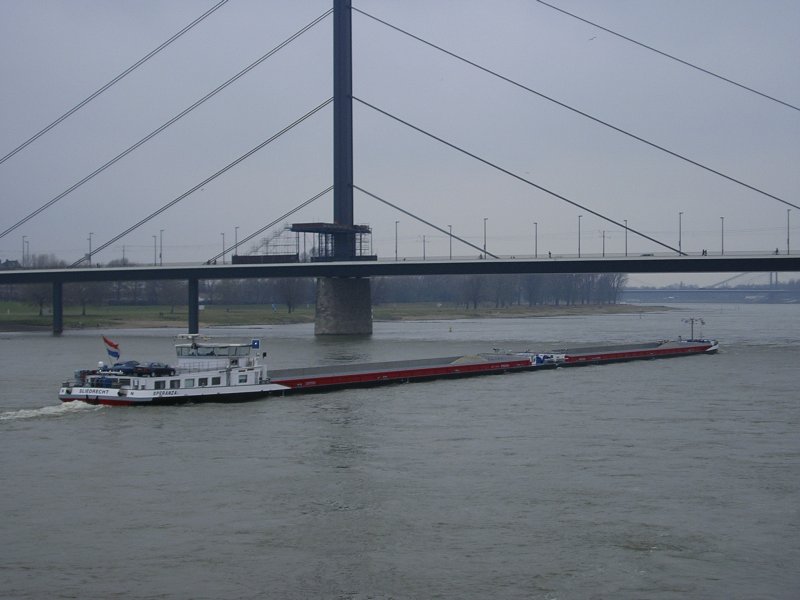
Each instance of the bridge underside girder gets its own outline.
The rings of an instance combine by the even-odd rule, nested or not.
[[[197,280],[298,277],[360,277],[383,276],[546,273],[697,273],[756,272],[800,272],[800,255],[759,257],[699,257],[604,259],[477,260],[380,262],[376,261],[263,264],[207,265],[172,267],[131,267],[0,271],[0,285],[8,284],[105,281]]]

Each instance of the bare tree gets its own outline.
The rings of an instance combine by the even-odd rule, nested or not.
[[[105,293],[106,289],[105,284],[101,284],[96,282],[78,282],[64,285],[64,293],[65,303],[71,305],[78,304],[81,308],[81,316],[86,316],[86,309],[88,304],[92,303],[96,305],[102,303],[105,299]]]
[[[177,305],[186,305],[188,296],[186,281],[171,281],[163,281],[161,286],[159,299],[161,303],[170,304],[170,313],[174,313]]]
[[[500,308],[510,306],[513,302],[515,290],[514,285],[515,281],[513,276],[505,275],[493,275],[486,278],[486,281],[493,297],[495,304],[495,308]]]
[[[39,310],[39,316],[44,316],[44,307],[52,302],[52,286],[48,284],[30,284],[21,287],[21,297],[24,301],[38,306]],[[65,262],[56,258],[54,254],[35,254],[30,257],[30,268],[35,269],[62,268],[66,266]]]
[[[486,282],[486,277],[482,275],[472,275],[464,277],[462,284],[462,298],[468,308],[471,303],[474,310],[476,309],[485,296]]]
[[[293,312],[296,306],[309,298],[309,293],[311,285],[311,281],[305,278],[281,278],[277,284],[277,292],[280,302],[286,305],[289,313]]]

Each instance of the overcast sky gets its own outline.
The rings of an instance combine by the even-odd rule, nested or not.
[[[725,252],[786,249],[787,206],[642,144],[436,51],[356,12],[353,16],[355,96],[564,197],[673,246],[678,246],[678,212],[682,212],[682,249],[691,252],[720,252],[723,216]],[[354,6],[559,101],[793,203],[800,203],[800,113],[667,59],[532,0],[353,0]],[[34,254],[51,253],[71,262],[87,252],[89,232],[96,248],[209,176],[332,96],[330,16],[292,44],[120,162],[0,240],[0,260],[21,258],[23,234]],[[54,197],[157,128],[331,7],[333,0],[231,0],[202,23],[67,120],[0,165],[2,231]],[[354,107],[355,184],[482,247],[485,222],[488,251],[503,255],[533,255],[534,222],[538,222],[538,253],[575,254],[580,214],[582,253],[601,253],[604,233],[606,253],[624,253],[624,234],[618,227],[508,176],[357,103]],[[0,156],[6,154],[217,3],[208,1],[0,0]],[[796,106],[800,105],[800,3],[795,0],[553,0],[551,4]],[[240,240],[332,184],[331,106],[98,255],[100,263],[125,255],[135,262],[153,262],[153,236],[163,231],[164,262],[203,261],[233,242],[236,229]],[[427,256],[448,256],[447,237],[356,191],[355,221],[373,226],[373,252],[393,258],[397,220],[400,256],[421,257],[424,234]],[[332,221],[330,193],[287,221]],[[664,249],[631,233],[628,238],[629,253],[659,252]],[[800,251],[800,211],[792,211],[792,238]],[[478,256],[473,249],[454,243],[453,254]]]

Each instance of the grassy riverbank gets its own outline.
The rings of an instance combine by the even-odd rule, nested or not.
[[[445,320],[449,319],[542,317],[595,314],[624,314],[670,310],[662,306],[614,305],[528,306],[514,306],[502,308],[486,305],[473,309],[442,303],[410,303],[406,304],[384,304],[373,307],[373,316],[376,321],[405,320]],[[66,307],[64,314],[64,329],[158,327],[185,327],[188,319],[186,306],[87,306],[84,315],[79,307]],[[290,314],[283,306],[274,311],[271,306],[238,305],[234,306],[207,305],[200,312],[200,326],[271,325],[314,322],[314,306],[299,307]],[[23,331],[50,330],[51,317],[48,311],[40,317],[36,306],[16,302],[0,302],[0,331]]]

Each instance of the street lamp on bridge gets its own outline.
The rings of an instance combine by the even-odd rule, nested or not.
[[[791,254],[790,253],[790,213],[791,209],[787,209],[787,255]]]
[[[91,266],[92,248],[92,240],[93,232],[89,232],[88,240],[89,244],[88,261],[89,266]]]
[[[221,232],[222,240],[222,260],[223,266],[225,263],[225,252],[226,248],[225,243],[225,236],[224,232]]]
[[[487,244],[486,240],[487,240],[486,232],[487,222],[488,218],[483,218],[483,230],[484,235],[483,252],[483,258],[485,259],[487,255]]]
[[[724,216],[720,216],[721,222],[721,255],[724,255]]]
[[[159,266],[163,266],[163,235],[164,229],[160,229],[159,234],[159,256],[158,254],[159,262]]]
[[[449,259],[452,260],[452,225],[448,225],[449,233]]]
[[[627,258],[628,254],[628,230],[627,219],[624,220],[625,236],[625,255]]]
[[[157,266],[157,237],[154,233],[152,236],[154,245],[154,253],[153,266]]]
[[[679,255],[682,255],[682,218],[683,212],[678,212],[678,249]]]
[[[398,227],[399,221],[395,219],[395,261],[398,261]]]
[[[582,257],[581,256],[581,223],[582,215],[578,215],[578,258]]]
[[[21,265],[24,267],[26,263],[25,258],[25,252],[26,240],[28,236],[24,235],[22,237],[22,256]]]

